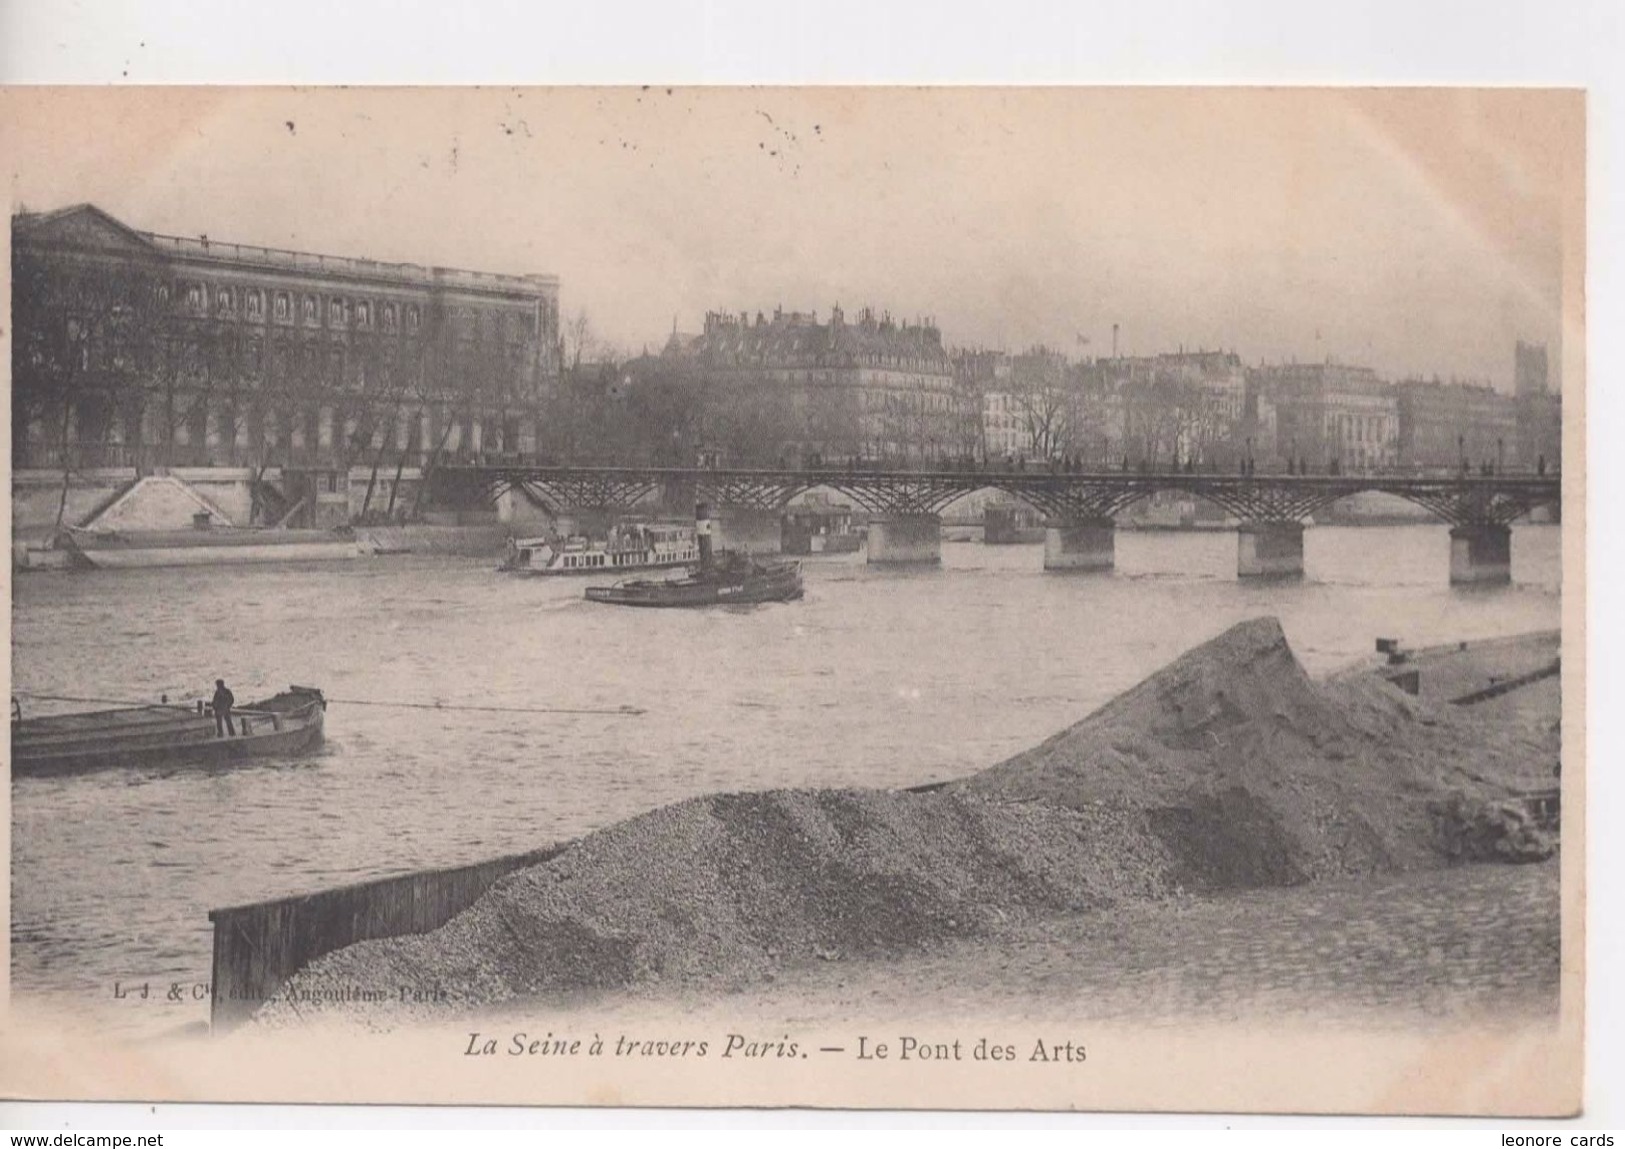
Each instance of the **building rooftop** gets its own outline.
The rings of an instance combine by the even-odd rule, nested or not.
[[[181,258],[260,266],[282,270],[302,270],[409,282],[421,286],[460,286],[476,288],[498,288],[531,292],[541,287],[558,287],[558,276],[543,274],[515,275],[324,254],[214,240],[206,235],[187,237],[135,230],[93,204],[81,203],[43,213],[20,212],[12,218],[14,233],[22,237],[48,229],[50,224],[82,214],[150,246],[161,254]]]
[[[816,312],[787,312],[776,308],[771,318],[762,314],[712,312],[706,315],[704,333],[693,337],[672,336],[666,353],[688,358],[741,364],[787,362],[856,362],[870,357],[930,360],[946,373],[950,368],[939,330],[929,318],[915,323],[894,321],[889,314],[876,315],[872,309],[865,309],[850,323],[837,304],[826,323],[819,323]]]

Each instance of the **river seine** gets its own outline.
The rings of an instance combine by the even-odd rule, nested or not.
[[[899,571],[866,567],[861,554],[806,562],[806,598],[799,603],[701,611],[630,611],[583,602],[581,581],[504,577],[487,561],[421,556],[381,557],[340,564],[21,576],[14,580],[13,671],[16,691],[135,700],[204,698],[223,676],[243,703],[294,683],[320,685],[332,699],[324,749],[309,757],[222,769],[127,770],[13,782],[11,956],[14,1000],[80,1013],[113,1032],[151,1033],[206,1019],[212,909],[420,868],[459,864],[555,842],[675,800],[716,790],[843,786],[895,787],[964,775],[1026,748],[1067,725],[1185,650],[1244,618],[1276,614],[1307,670],[1320,675],[1369,652],[1377,635],[1423,644],[1559,626],[1559,527],[1515,528],[1512,587],[1468,592],[1447,586],[1448,544],[1443,526],[1309,530],[1302,584],[1239,584],[1233,533],[1119,532],[1114,575],[1045,575],[1041,547],[944,543],[941,569]],[[637,716],[404,709],[351,705],[348,700],[539,708],[639,708]]]

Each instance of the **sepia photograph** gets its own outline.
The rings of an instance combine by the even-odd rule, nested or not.
[[[9,1002],[0,1094],[37,1099],[1570,1116],[1580,1111],[1584,1035],[1586,95],[1562,88],[623,87],[0,89],[0,154],[8,200],[11,576]]]

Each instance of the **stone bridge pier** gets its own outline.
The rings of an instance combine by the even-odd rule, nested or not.
[[[1109,516],[1079,519],[1053,519],[1046,522],[1045,535],[1044,569],[1048,571],[1075,572],[1112,571],[1115,565],[1115,522]]]
[[[871,564],[904,565],[935,565],[941,562],[941,520],[938,514],[889,514],[873,516],[869,521],[867,541],[867,562]]]
[[[1301,578],[1304,572],[1303,555],[1303,538],[1305,527],[1300,521],[1276,521],[1244,522],[1238,527],[1238,578],[1257,578],[1284,579]]]
[[[1450,567],[1449,580],[1452,585],[1479,586],[1508,584],[1511,580],[1511,528],[1497,523],[1470,523],[1453,527],[1450,531]]]

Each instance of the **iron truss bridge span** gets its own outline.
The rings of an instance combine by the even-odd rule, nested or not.
[[[1406,474],[1312,475],[1238,475],[1120,472],[1083,473],[954,471],[778,470],[500,465],[457,464],[438,467],[432,480],[444,488],[493,501],[508,492],[554,513],[588,509],[624,511],[656,495],[702,498],[723,506],[776,512],[800,494],[817,489],[835,491],[872,515],[938,514],[955,500],[980,491],[998,491],[1028,503],[1052,519],[1073,522],[1113,518],[1134,503],[1161,492],[1178,492],[1207,500],[1244,522],[1301,522],[1347,496],[1373,491],[1406,499],[1453,526],[1488,524],[1506,526],[1538,507],[1560,502],[1561,484],[1557,474],[1421,477]]]

